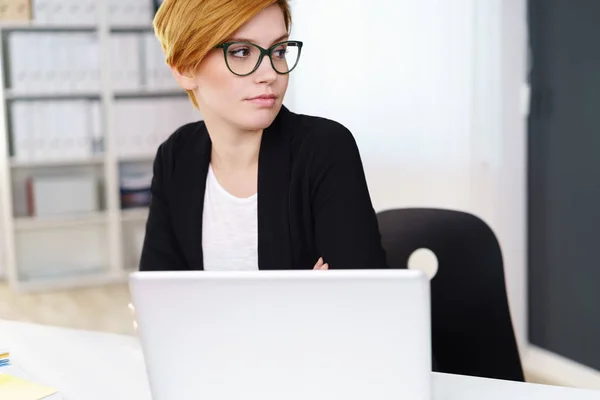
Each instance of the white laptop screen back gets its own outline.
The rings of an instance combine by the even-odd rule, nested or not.
[[[191,399],[227,400],[430,400],[431,358],[429,282],[421,272],[408,270],[340,271],[322,271],[194,272],[157,272],[132,274],[129,282],[154,400]]]

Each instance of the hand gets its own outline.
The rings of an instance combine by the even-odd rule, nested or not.
[[[135,319],[135,309],[132,303],[129,303],[128,306],[129,309],[133,318],[133,325],[134,331],[138,332],[137,331],[138,326],[137,323]]]
[[[324,261],[322,257],[320,257],[313,269],[316,270],[328,270],[329,267],[327,263],[324,263]]]

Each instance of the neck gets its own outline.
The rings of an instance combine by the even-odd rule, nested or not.
[[[260,144],[263,130],[245,130],[221,123],[214,123],[205,120],[206,125],[212,142],[211,162],[214,169],[229,170],[243,170],[257,165],[259,156]]]

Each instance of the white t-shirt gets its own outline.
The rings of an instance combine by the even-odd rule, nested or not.
[[[258,270],[258,238],[257,215],[257,194],[247,198],[239,198],[232,195],[220,185],[210,166],[206,181],[203,216],[203,235],[202,239],[204,270],[222,271],[233,270]]]

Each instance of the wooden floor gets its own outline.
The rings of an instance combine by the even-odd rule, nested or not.
[[[28,322],[96,331],[124,334],[133,334],[132,317],[128,307],[130,299],[127,285],[123,284],[97,287],[39,293],[16,293],[10,290],[5,283],[0,283],[0,319]]]

